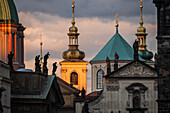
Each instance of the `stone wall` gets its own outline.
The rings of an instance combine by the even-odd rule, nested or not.
[[[159,96],[158,103],[159,113],[170,113],[170,68],[169,70],[170,64],[170,1],[168,0],[153,0],[153,2],[155,5],[157,9],[157,24],[158,28],[157,33],[157,37],[158,52],[155,59],[156,59],[156,61],[155,66],[159,74],[160,80],[159,79],[158,93],[159,91],[158,98]]]

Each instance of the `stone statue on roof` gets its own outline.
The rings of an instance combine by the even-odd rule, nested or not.
[[[47,59],[48,59],[50,55],[48,51],[47,53],[44,57],[43,72],[47,77],[48,73],[47,63]]]
[[[53,63],[53,65],[52,76],[53,74],[54,76],[57,69],[57,65],[56,67],[57,62]]]
[[[133,45],[134,53],[134,60],[138,60],[138,46],[139,48],[138,41],[136,39]]]
[[[14,70],[13,67],[13,57],[14,55],[11,51],[9,55],[8,53],[8,65],[10,66],[10,70]]]
[[[39,57],[40,59],[40,55],[39,55],[35,57],[35,71],[37,72],[41,72],[40,61]]]

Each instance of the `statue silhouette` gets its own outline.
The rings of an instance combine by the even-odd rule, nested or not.
[[[57,62],[53,63],[53,65],[52,76],[53,74],[54,76],[57,69],[57,65],[56,67]]]
[[[13,67],[13,57],[14,55],[11,51],[9,55],[8,53],[8,63],[10,67],[10,70],[14,70]]]

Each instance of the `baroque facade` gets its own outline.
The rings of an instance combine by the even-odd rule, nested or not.
[[[158,113],[157,107],[157,103],[156,101],[158,97],[157,96],[157,77],[158,75],[154,68],[142,62],[142,61],[135,60],[127,64],[105,76],[104,77],[104,88],[102,93],[95,101],[91,102],[88,103],[90,113],[112,113],[110,112],[116,113],[120,112],[125,113]]]

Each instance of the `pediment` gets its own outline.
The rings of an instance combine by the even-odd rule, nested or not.
[[[121,69],[117,72],[109,76],[112,77],[157,77],[157,72],[152,69],[149,67],[142,64],[138,62],[136,62],[132,63],[132,64],[125,67]]]

